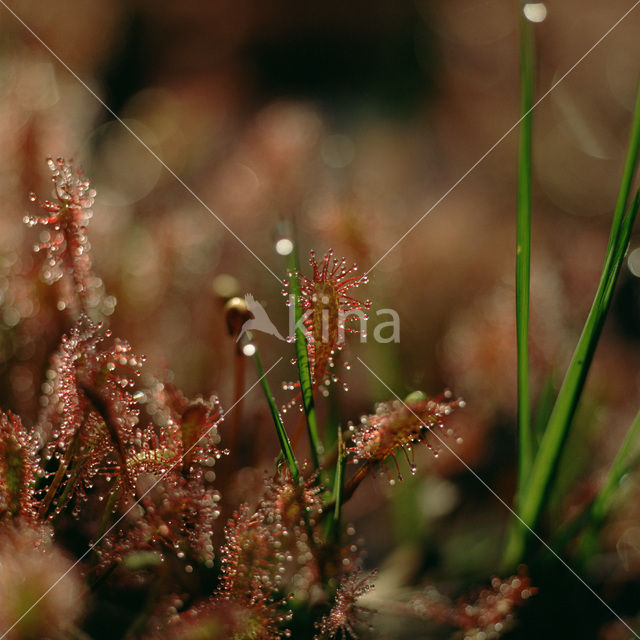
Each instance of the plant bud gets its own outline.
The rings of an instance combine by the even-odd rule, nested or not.
[[[249,311],[246,303],[244,299],[237,297],[232,297],[226,304],[224,309],[225,313],[225,317],[229,333],[234,339],[238,337],[244,323],[253,317],[253,314]]]

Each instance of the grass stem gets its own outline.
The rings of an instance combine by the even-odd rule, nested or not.
[[[534,453],[534,440],[531,424],[531,408],[529,366],[530,275],[531,231],[532,116],[535,77],[534,62],[534,40],[533,25],[521,10],[520,15],[520,61],[521,107],[522,118],[520,126],[518,161],[516,250],[516,320],[517,342],[518,448],[518,494],[523,490],[533,463]]]
[[[258,351],[256,350],[254,357],[259,378],[273,418],[282,453],[293,480],[297,483],[299,479],[299,469],[287,434],[274,398],[271,392]]]
[[[340,529],[341,510],[343,501],[344,479],[344,474],[346,461],[341,430],[339,426],[337,430],[338,444],[338,458],[336,464],[333,489],[333,509],[328,518],[326,523],[325,534],[325,539],[335,541],[339,535]]]
[[[536,527],[548,499],[557,469],[599,339],[624,257],[628,249],[631,233],[640,204],[640,193],[637,193],[631,205],[627,206],[637,165],[640,146],[640,83],[637,91],[630,136],[619,190],[614,211],[610,235],[601,277],[594,300],[558,394],[525,486],[519,491],[517,504],[519,516],[525,525],[515,521],[510,530],[503,560],[506,569],[510,569],[521,561],[526,551],[529,530]]]
[[[640,410],[631,425],[620,448],[617,453],[605,480],[588,512],[588,523],[580,541],[577,552],[577,557],[581,561],[589,557],[597,541],[597,535],[612,508],[612,498],[617,489],[623,477],[631,467],[632,452],[637,445],[637,440],[640,433]]]
[[[511,568],[520,562],[525,552],[529,528],[535,528],[548,498],[565,442],[582,393],[589,369],[604,323],[624,256],[628,248],[632,229],[640,204],[640,192],[638,192],[622,220],[617,238],[607,255],[601,278],[595,298],[549,419],[525,489],[521,494],[518,509],[520,517],[526,525],[515,523],[510,532],[504,558],[505,568]]]

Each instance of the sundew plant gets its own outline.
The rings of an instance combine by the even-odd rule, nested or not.
[[[539,95],[537,31],[548,15],[543,3],[518,3],[512,17],[518,24],[520,113],[513,128],[520,135],[509,171],[515,166],[513,283],[484,298],[481,309],[449,319],[442,341],[427,347],[446,363],[439,373],[410,374],[409,360],[435,362],[425,351],[426,314],[440,305],[428,283],[404,270],[395,282],[416,312],[405,339],[405,316],[391,308],[383,283],[390,273],[377,267],[407,234],[373,262],[365,240],[385,224],[372,215],[364,223],[323,203],[323,181],[316,200],[297,197],[287,179],[287,161],[303,174],[294,145],[276,144],[278,125],[246,139],[273,178],[272,192],[256,190],[266,201],[280,202],[281,212],[261,214],[259,225],[272,254],[260,258],[166,163],[135,120],[120,117],[98,98],[120,125],[231,233],[254,267],[255,258],[278,283],[267,291],[246,291],[257,283],[238,262],[233,273],[214,272],[214,286],[204,289],[191,261],[206,265],[214,246],[179,256],[208,233],[204,225],[191,232],[183,219],[164,228],[154,212],[143,212],[153,236],[128,220],[122,246],[99,249],[99,235],[118,221],[109,217],[117,186],[105,184],[105,169],[93,160],[90,169],[102,176],[99,190],[75,159],[55,156],[45,159],[49,191],[38,191],[37,127],[30,128],[22,165],[4,167],[32,185],[18,207],[6,205],[4,216],[22,219],[29,245],[3,253],[0,277],[2,378],[6,385],[0,409],[0,639],[321,640],[371,638],[640,638],[637,472],[640,413],[621,430],[607,427],[619,403],[617,366],[637,380],[637,368],[619,362],[639,350],[619,347],[611,373],[586,384],[599,346],[608,340],[606,319],[619,308],[633,310],[639,298],[626,271],[640,273],[633,232],[640,199],[636,185],[640,138],[640,88],[624,124],[628,146],[618,149],[622,169],[616,198],[607,206],[608,243],[602,242],[599,273],[583,287],[592,299],[572,310],[576,329],[558,335],[559,285],[537,295],[536,107],[564,78]],[[158,298],[163,290],[154,268],[162,262],[165,275],[175,269],[186,302],[166,331]],[[345,173],[353,150],[348,135],[332,135],[320,150],[329,166]],[[239,182],[228,202],[244,201],[254,176],[246,164],[234,163],[223,178]],[[101,266],[125,280],[145,275],[119,306]],[[146,357],[126,333],[127,325],[150,332],[153,353]],[[181,363],[164,356],[188,314]],[[282,122],[297,135],[319,125],[301,114]],[[323,232],[309,231],[297,205],[315,208]],[[207,385],[194,391],[192,370],[205,359]],[[213,351],[196,342],[198,330],[212,334]],[[513,407],[499,394],[512,384]],[[575,239],[569,235],[559,243],[566,252]],[[605,463],[593,452],[598,446],[606,449]],[[353,258],[330,246],[353,248]]]

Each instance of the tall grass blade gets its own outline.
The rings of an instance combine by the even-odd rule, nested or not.
[[[521,107],[522,119],[520,125],[518,160],[516,251],[516,311],[517,357],[518,427],[518,494],[523,490],[533,463],[534,451],[534,438],[531,425],[531,410],[529,364],[530,270],[531,231],[531,163],[532,113],[535,77],[534,64],[534,38],[533,25],[521,10],[520,15],[520,53]]]
[[[535,528],[545,504],[587,376],[588,372],[604,323],[624,256],[628,249],[631,233],[640,204],[640,192],[638,192],[625,215],[621,217],[613,242],[609,246],[601,278],[594,301],[558,395],[534,462],[529,479],[518,506],[519,516],[527,527],[517,522],[511,530],[504,557],[505,567],[511,568],[521,560],[525,551],[529,528]],[[634,133],[640,136],[640,127],[635,126],[640,119],[640,103],[638,103],[634,117]],[[637,160],[637,143],[634,157],[628,156],[628,161],[635,167]],[[631,183],[623,180],[622,190],[629,188]]]
[[[606,479],[599,492],[591,508],[592,519],[597,523],[601,523],[606,516],[610,505],[611,498],[618,487],[621,479],[630,469],[632,465],[631,460],[634,447],[640,434],[640,411],[639,411],[630,427],[624,440],[613,462]]]
[[[576,554],[581,561],[590,556],[597,542],[597,534],[608,516],[612,507],[612,499],[623,477],[632,467],[632,453],[637,444],[637,440],[640,433],[640,410],[630,427],[624,440],[614,460],[607,476],[588,512],[588,522]]]
[[[519,516],[526,526],[517,521],[511,528],[504,556],[505,567],[511,568],[521,560],[526,548],[528,528],[535,528],[544,508],[577,406],[579,401],[606,316],[623,259],[628,249],[631,232],[640,202],[637,194],[632,204],[627,208],[633,180],[637,165],[640,146],[640,82],[637,91],[630,136],[620,186],[614,211],[610,235],[601,277],[594,300],[575,351],[558,394],[526,484],[518,494],[518,508]]]
[[[622,178],[614,212],[614,218],[609,240],[608,253],[614,245],[620,231],[624,212],[626,210],[637,165],[640,146],[640,80],[637,89],[636,98],[633,115],[632,127],[626,155]]]
[[[542,387],[538,401],[532,428],[535,446],[539,446],[552,411],[555,398],[555,391],[554,376],[550,373],[544,381]]]
[[[597,541],[597,534],[613,507],[613,497],[624,475],[630,471],[638,461],[637,447],[637,441],[640,436],[640,410],[628,430],[624,440],[618,451],[605,480],[597,494],[588,506],[577,516],[563,526],[553,539],[554,547],[561,548],[565,546],[582,532],[582,537],[576,553],[579,564],[591,556]]]

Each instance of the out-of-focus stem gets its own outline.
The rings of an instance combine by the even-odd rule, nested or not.
[[[362,465],[344,486],[342,498],[343,503],[350,499],[355,491],[371,469],[371,463],[366,463]]]
[[[245,383],[246,357],[242,352],[238,343],[234,351],[234,391],[233,400],[234,414],[228,441],[228,447],[233,451],[236,446],[242,418],[242,411],[243,397],[245,390]]]

